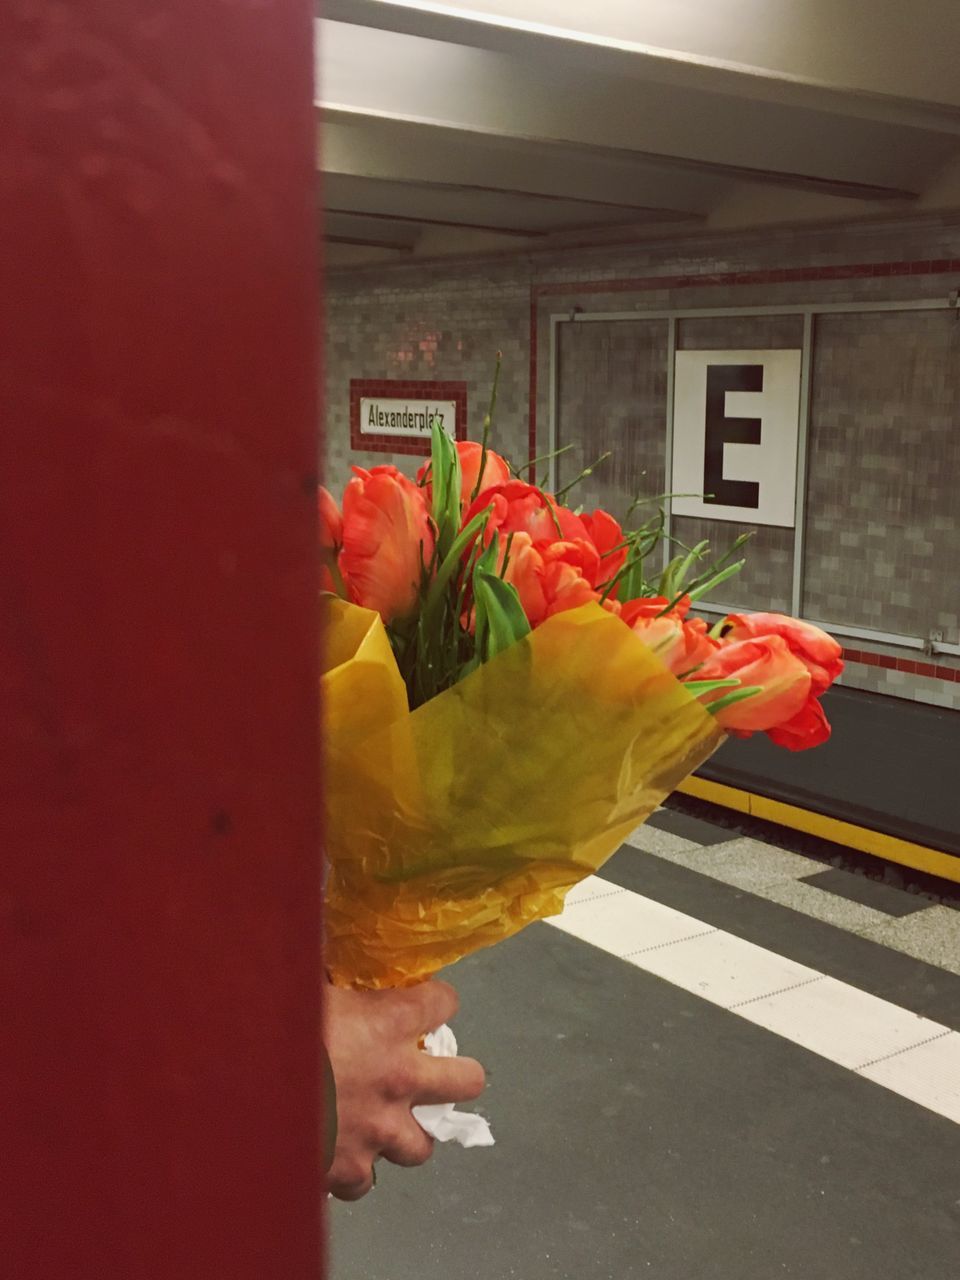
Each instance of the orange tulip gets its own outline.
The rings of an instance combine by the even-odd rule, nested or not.
[[[461,511],[466,510],[472,501],[478,478],[483,450],[481,444],[473,441],[456,441],[455,445],[459,459],[461,472]],[[504,459],[497,453],[488,449],[478,494],[491,487],[507,483],[510,479],[510,470]],[[428,461],[417,472],[417,483],[425,489],[428,502],[432,502],[431,465]]]
[[[546,617],[599,600],[600,595],[583,575],[577,564],[563,558],[556,558],[545,563],[544,586],[547,606]]]
[[[601,559],[598,551],[590,539],[579,538],[569,541],[554,541],[540,546],[545,566],[562,563],[575,569],[592,589],[597,589],[601,576]]]
[[[334,498],[325,487],[320,486],[318,492],[318,508],[320,523],[320,546],[327,550],[338,550],[343,540],[343,523],[340,511]]]
[[[723,729],[743,733],[770,730],[789,722],[802,711],[810,694],[812,682],[811,675],[802,661],[793,655],[783,637],[771,635],[721,645],[707,658],[694,677],[697,681],[737,677],[742,687],[758,687],[760,691],[719,711],[715,717]],[[701,700],[707,705],[722,698],[730,691],[722,688],[701,695]]]
[[[507,552],[508,539],[500,537],[499,563],[501,570],[506,556],[506,568],[503,575],[505,580],[516,588],[522,608],[532,628],[540,624],[547,615],[547,602],[544,585],[544,567],[542,555],[534,548],[532,539],[528,533],[517,531],[509,542],[509,556]]]
[[[321,486],[318,491],[319,537],[321,558],[320,587],[322,591],[336,592],[337,588],[336,577],[333,571],[343,538],[342,516],[334,498],[327,489]]]
[[[339,566],[354,602],[379,612],[386,623],[409,615],[415,607],[422,584],[424,567],[429,565],[433,555],[435,536],[423,490],[391,466],[378,466],[368,470],[356,466],[344,492],[343,511],[343,543],[339,558]]]
[[[493,486],[504,484],[510,480],[510,472],[507,463],[495,452],[487,450],[483,473],[478,490],[477,484],[483,450],[481,444],[471,441],[459,441],[456,445],[460,463],[462,479],[461,483],[462,505],[464,509],[471,503],[475,488],[479,494]]]
[[[632,630],[655,652],[674,675],[682,677],[694,670],[710,659],[719,646],[709,635],[706,623],[700,618],[683,621],[671,614],[660,617],[641,616],[632,622]],[[625,616],[629,605],[621,608],[621,617]],[[698,670],[696,678],[702,678]]]
[[[536,547],[529,532],[519,531],[507,536],[499,532],[499,564],[505,580],[516,588],[522,608],[532,628],[557,613],[600,599],[600,594],[593,585],[591,578],[597,574],[599,556],[592,544],[556,542]]]
[[[819,697],[843,671],[842,648],[833,638],[816,626],[781,614],[771,613],[756,613],[747,615],[730,615],[726,620],[729,625],[724,632],[724,641],[736,641],[772,635],[782,636],[792,653],[804,663],[812,677],[812,694]]]
[[[624,544],[623,532],[618,522],[604,510],[597,510],[591,515],[584,515],[580,518],[601,558],[600,571],[600,581],[594,585],[606,584],[615,578],[625,564],[629,549]],[[611,592],[612,597],[616,595],[617,586]]]
[[[484,541],[489,542],[497,531],[505,534],[524,532],[530,535],[535,546],[559,540],[571,541],[579,539],[591,542],[584,522],[570,510],[559,505],[554,498],[534,486],[519,480],[511,480],[494,486],[481,493],[468,509],[463,519],[464,526],[475,516],[489,506],[493,508],[487,527]]]
[[[632,626],[636,620],[643,618],[654,619],[663,614],[670,602],[665,596],[637,598],[623,603],[622,617]],[[680,620],[685,618],[691,605],[689,596],[684,595],[673,607],[666,616]]]

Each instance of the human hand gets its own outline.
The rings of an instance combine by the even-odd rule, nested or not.
[[[373,1186],[373,1162],[381,1156],[399,1165],[412,1166],[424,1163],[432,1154],[433,1142],[410,1113],[416,1105],[468,1101],[478,1097],[484,1086],[483,1068],[471,1058],[432,1058],[418,1048],[422,1037],[451,1019],[459,1006],[455,991],[444,982],[430,981],[408,989],[370,992],[327,987],[325,1040],[336,1084],[338,1128],[334,1157],[327,1179],[328,1191],[341,1200],[358,1200]]]

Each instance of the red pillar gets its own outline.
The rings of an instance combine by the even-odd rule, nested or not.
[[[17,1280],[298,1280],[320,1273],[318,1032],[319,910],[315,596],[316,308],[311,9],[306,0],[82,0],[11,0],[0,7],[0,1057],[0,1272]]]

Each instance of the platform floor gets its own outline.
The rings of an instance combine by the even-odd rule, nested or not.
[[[431,1164],[415,1172],[381,1165],[377,1190],[357,1206],[331,1205],[332,1280],[778,1280],[954,1280],[960,1266],[960,912],[823,865],[663,809],[593,878],[574,892],[563,915],[456,966],[448,976],[461,991],[462,1009],[455,1026],[463,1050],[484,1060],[490,1084],[479,1108],[491,1120],[498,1143],[492,1150],[440,1149]]]

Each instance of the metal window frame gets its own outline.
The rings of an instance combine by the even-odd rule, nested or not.
[[[815,317],[825,315],[944,310],[957,309],[953,296],[912,300],[707,308],[635,309],[624,311],[571,311],[549,314],[548,447],[551,454],[547,486],[557,488],[556,452],[558,442],[559,376],[559,325],[566,323],[580,324],[617,321],[663,321],[667,328],[667,397],[665,429],[665,475],[669,486],[673,457],[674,388],[677,323],[684,319],[698,319],[773,316],[797,316],[803,321],[796,489],[796,515],[791,593],[793,615],[800,617],[803,597],[806,523],[806,493]],[[945,655],[960,656],[960,644],[928,642],[921,637],[897,634],[808,618],[836,634],[875,643]],[[721,614],[730,611],[731,606],[699,605],[705,612]],[[666,529],[670,533],[672,517],[670,497],[665,501]],[[664,558],[669,554],[664,542]]]

